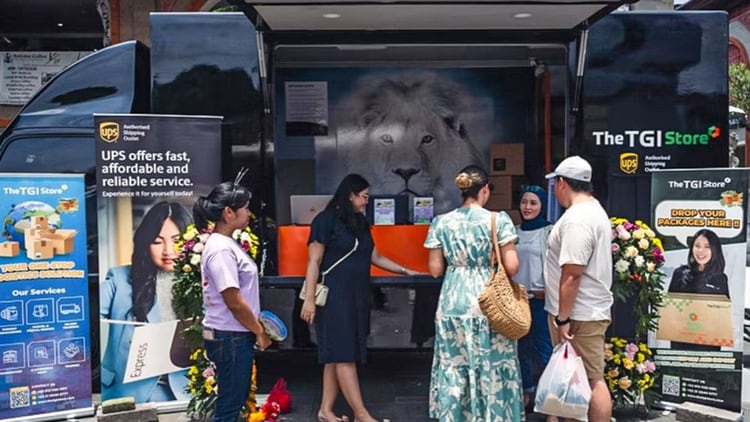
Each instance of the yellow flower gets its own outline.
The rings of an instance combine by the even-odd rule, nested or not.
[[[197,367],[198,366],[191,366],[189,370],[188,374],[193,375],[200,373]],[[192,359],[192,354],[191,357]]]
[[[659,238],[655,238],[653,239],[652,240],[653,244],[663,252],[664,250],[661,240]]]
[[[625,339],[619,338],[616,343],[616,346],[620,348],[622,348],[626,346],[627,342]]]
[[[618,381],[618,385],[621,389],[626,390],[630,388],[632,384],[632,381],[627,377],[623,377]]]
[[[648,229],[644,231],[646,235],[649,239],[653,239],[655,236],[655,232],[652,230]]]
[[[182,237],[185,241],[190,241],[194,239],[199,233],[195,227],[194,225],[191,225],[186,231]]]
[[[634,366],[634,362],[627,358],[624,358],[623,361],[623,367],[628,370],[631,370]]]
[[[638,354],[637,352],[637,362],[640,363],[644,362],[645,360],[645,355],[643,353],[639,352]]]
[[[621,359],[619,355],[615,355],[613,359],[614,363],[618,365],[621,363]]]
[[[645,231],[642,229],[638,229],[634,231],[633,231],[632,235],[634,239],[639,240],[643,240],[646,235],[645,236]]]

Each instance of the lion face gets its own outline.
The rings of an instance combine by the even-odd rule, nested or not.
[[[374,85],[375,92],[360,92],[363,103],[358,103],[350,98],[348,112],[359,111],[354,124],[339,126],[337,134],[337,153],[344,163],[341,176],[347,173],[359,173],[370,181],[372,194],[393,195],[407,193],[413,196],[431,196],[435,198],[434,204],[436,213],[444,212],[460,204],[460,193],[453,181],[459,170],[468,165],[481,163],[479,153],[471,141],[459,117],[459,110],[454,110],[452,99],[456,89],[445,83],[427,83],[423,80],[411,89],[395,89],[399,86],[390,82]]]

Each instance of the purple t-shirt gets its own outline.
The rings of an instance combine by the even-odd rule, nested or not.
[[[213,233],[208,237],[201,259],[203,282],[203,306],[205,314],[203,323],[206,327],[226,331],[250,331],[235,319],[220,293],[228,288],[239,288],[241,296],[251,309],[256,318],[260,311],[258,270],[256,264],[241,248],[234,239],[218,233]]]

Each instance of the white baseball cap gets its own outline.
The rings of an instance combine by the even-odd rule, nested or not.
[[[592,167],[586,160],[581,157],[576,155],[577,156],[572,156],[565,159],[556,167],[554,171],[546,175],[545,178],[548,179],[560,176],[581,181],[590,182],[592,174]]]

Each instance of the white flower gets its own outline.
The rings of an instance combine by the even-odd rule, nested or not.
[[[201,258],[200,254],[195,254],[191,256],[190,260],[190,264],[194,266],[196,266],[200,264]]]
[[[196,243],[193,248],[193,252],[197,254],[199,254],[203,251],[204,247],[204,244],[202,243]]]
[[[645,233],[648,238],[653,238],[655,237],[655,233],[652,230],[648,229],[650,230],[646,230]]]
[[[650,242],[646,239],[644,238],[639,240],[638,245],[639,248],[645,250],[649,248],[650,244]]]
[[[636,247],[632,246],[628,246],[625,250],[624,252],[626,257],[633,258],[639,255],[638,249]]]
[[[652,272],[655,270],[656,266],[656,265],[654,262],[650,261],[646,264],[646,268],[647,272]]]
[[[645,262],[645,258],[643,256],[639,255],[640,256],[635,257],[634,262],[635,266],[639,268],[643,266]]]
[[[629,262],[623,259],[619,259],[615,264],[615,270],[619,273],[624,273],[628,271],[629,266]]]
[[[210,235],[209,233],[203,233],[198,236],[198,238],[200,243],[205,243]]]
[[[633,238],[637,239],[635,240],[640,240],[644,238],[646,235],[644,230],[642,229],[636,229],[632,234]]]

